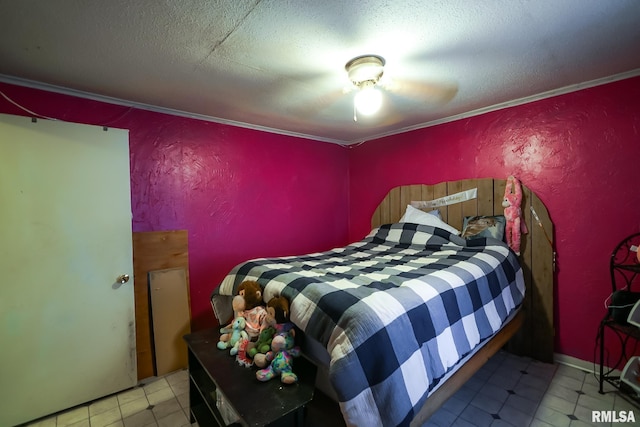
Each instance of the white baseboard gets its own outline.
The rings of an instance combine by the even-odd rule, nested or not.
[[[554,363],[560,364],[568,366],[582,370],[590,373],[594,373],[594,370],[594,369],[599,370],[599,365],[594,363],[594,362],[582,360],[574,357],[558,353],[554,353]],[[622,373],[618,370],[614,370],[611,374],[615,375],[619,375]],[[597,375],[600,372],[595,372]]]

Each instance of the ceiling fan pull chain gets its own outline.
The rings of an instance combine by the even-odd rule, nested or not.
[[[354,102],[353,109],[354,109],[353,118],[354,122],[357,122],[357,109],[355,104]]]

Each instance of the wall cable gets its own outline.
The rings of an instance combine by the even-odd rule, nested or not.
[[[56,121],[63,121],[63,120],[39,114],[21,105],[12,99],[0,90],[0,94],[4,98],[9,102],[17,107],[33,116],[45,119]],[[99,125],[105,128],[113,123],[118,121],[124,117],[132,111],[135,107],[129,106],[126,111],[125,111],[113,119],[105,123]]]
[[[8,101],[12,104],[26,112],[34,116],[35,116],[46,119],[57,121],[58,119],[51,117],[45,116],[34,112],[21,105],[14,101],[10,98],[3,92],[0,89],[0,95],[1,95]]]

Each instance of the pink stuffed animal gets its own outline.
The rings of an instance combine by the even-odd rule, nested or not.
[[[522,196],[521,186],[519,180],[513,176],[508,176],[506,184],[504,198],[502,205],[504,208],[504,215],[506,219],[506,240],[511,249],[518,255],[520,255],[521,232],[526,234],[528,230],[524,221],[521,220],[522,214],[521,208]]]

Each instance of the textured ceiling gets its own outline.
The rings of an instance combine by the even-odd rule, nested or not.
[[[377,0],[342,1],[272,0],[108,0],[0,0],[0,78],[18,84],[43,84],[107,98],[122,104],[164,109],[226,123],[347,144],[405,131],[471,114],[523,99],[575,88],[579,84],[640,74],[640,0],[497,0],[399,1]],[[343,93],[350,86],[344,66],[350,58],[364,54],[376,54],[385,57],[383,110],[375,116],[353,119],[353,92]],[[437,96],[439,88],[451,86],[458,88],[455,98],[445,103]]]

